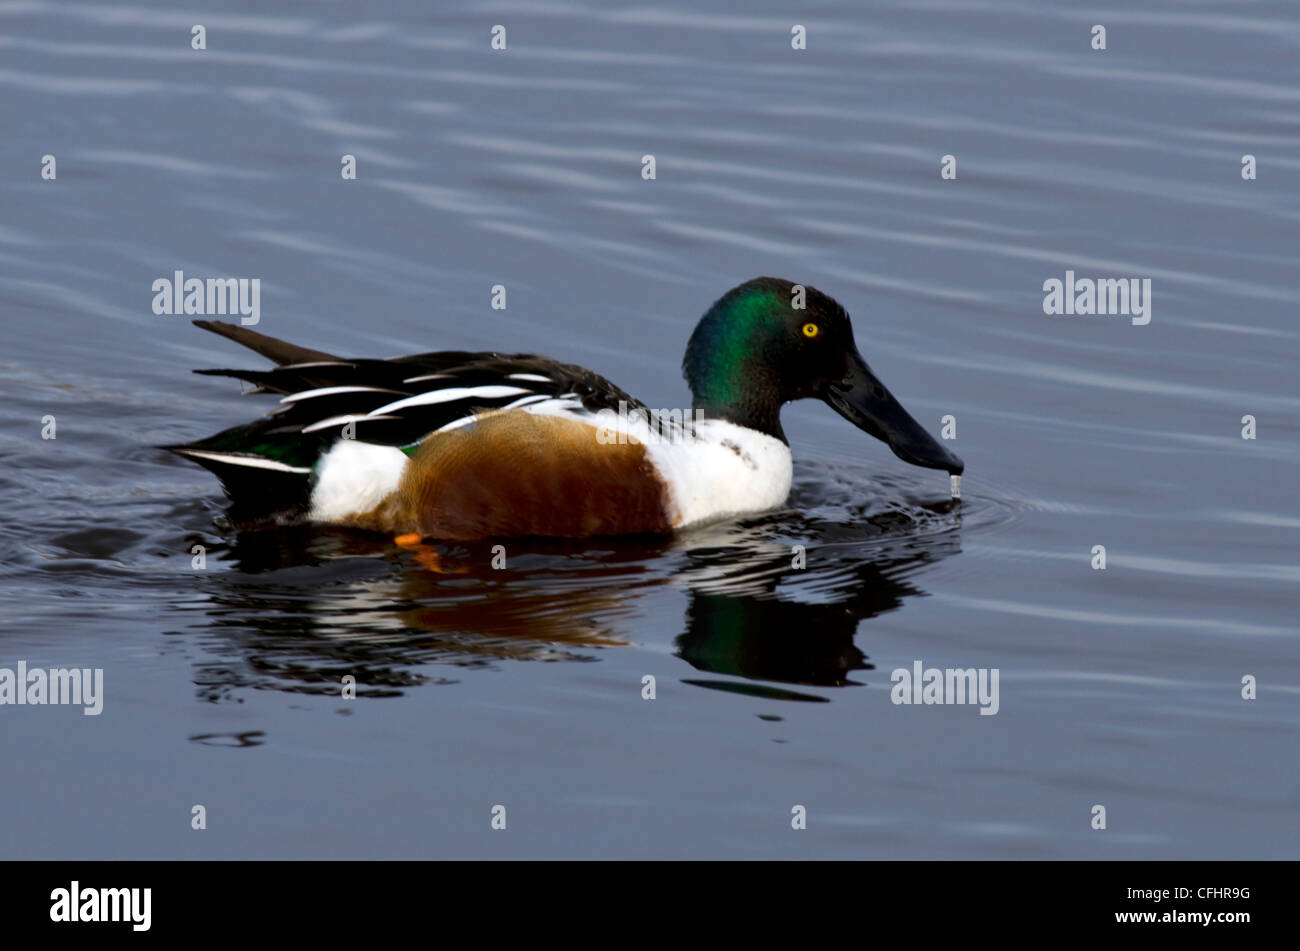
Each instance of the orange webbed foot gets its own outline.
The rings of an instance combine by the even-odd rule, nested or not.
[[[466,573],[466,569],[449,569],[444,567],[437,551],[432,547],[424,543],[422,537],[417,533],[409,533],[394,537],[394,541],[399,547],[414,553],[414,559],[429,570],[441,574],[459,574]]]

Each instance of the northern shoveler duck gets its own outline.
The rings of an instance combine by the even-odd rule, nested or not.
[[[194,324],[248,347],[278,364],[271,370],[214,369],[194,372],[235,377],[257,385],[252,392],[281,394],[280,406],[267,417],[196,442],[165,447],[214,471],[237,506],[296,511],[310,520],[442,540],[529,536],[583,537],[644,533],[660,534],[725,516],[764,511],[784,503],[792,482],[792,456],[778,416],[785,402],[818,398],[911,464],[961,474],[964,464],[914,420],[878,380],[855,346],[849,315],[832,297],[782,280],[758,277],[727,292],[702,317],[690,339],[682,365],[696,412],[658,417],[642,403],[590,370],[534,355],[442,351],[387,359],[343,358],[286,343],[234,324],[197,320]]]

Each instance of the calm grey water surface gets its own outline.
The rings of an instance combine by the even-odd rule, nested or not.
[[[865,5],[517,3],[231,4],[0,3],[0,420],[0,665],[103,667],[103,715],[62,707],[0,707],[0,857],[1296,857],[1300,806],[1297,616],[1300,448],[1295,263],[1300,212],[1300,11],[1291,3],[895,3]],[[968,474],[955,510],[943,474],[909,467],[818,403],[789,406],[784,419],[798,463],[788,509],[667,541],[511,546],[506,571],[489,571],[486,545],[440,549],[453,574],[436,575],[383,538],[299,527],[234,531],[210,475],[153,449],[251,419],[275,404],[190,368],[261,365],[258,357],[150,309],[152,281],[174,272],[262,279],[262,332],[356,357],[442,349],[532,350],[595,368],[655,407],[687,404],[678,364],[695,319],[729,286],[765,273],[818,286],[849,308],[863,353],[894,392],[933,432],[952,413]],[[1044,315],[1042,282],[1065,273],[1153,280],[1152,321]],[[890,671],[914,663],[1000,670],[1000,711],[890,703]],[[1090,49],[1091,24],[1108,26],[1108,50]],[[808,50],[790,49],[792,23],[808,26]],[[505,24],[509,49],[492,52],[489,29]],[[339,176],[342,154],[358,157],[358,180]],[[207,26],[207,50],[189,48],[194,22]],[[508,807],[507,831],[489,828],[493,805]],[[361,681],[357,700],[338,696],[346,673]],[[508,286],[508,309],[489,308],[495,283]],[[791,830],[792,805],[808,808],[808,830]],[[1258,181],[1240,177],[1243,154],[1257,156]],[[939,179],[943,154],[958,159],[956,181]],[[657,180],[641,179],[641,155],[656,155]],[[1089,828],[1093,804],[1107,807],[1106,831]],[[39,178],[44,154],[57,156],[57,180]],[[208,829],[190,829],[192,805],[206,806]],[[1242,676],[1258,677],[1258,699],[1241,699]],[[208,547],[207,569],[191,568],[192,545]],[[644,675],[657,677],[657,700],[640,699]],[[1243,415],[1257,418],[1258,439],[1241,439]],[[792,545],[806,546],[807,569],[791,568]]]

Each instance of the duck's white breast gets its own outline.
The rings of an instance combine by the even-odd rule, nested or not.
[[[694,439],[688,436],[681,442],[654,440],[647,442],[647,454],[668,487],[671,501],[670,518],[674,527],[679,528],[732,515],[764,511],[782,505],[788,496],[792,479],[792,457],[788,446],[779,439],[722,420],[704,420],[696,424]]]

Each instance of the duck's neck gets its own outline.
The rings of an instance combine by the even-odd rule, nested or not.
[[[780,421],[781,400],[777,383],[762,364],[749,358],[745,351],[716,347],[693,346],[688,352],[684,365],[685,376],[693,394],[692,408],[703,412],[705,418],[721,419],[787,442]]]
[[[722,400],[696,392],[693,401],[693,408],[701,412],[706,419],[720,419],[772,437],[788,444],[779,419],[780,406],[746,400]]]
[[[780,362],[767,353],[775,336],[774,324],[778,323],[778,295],[773,288],[763,287],[734,289],[714,304],[699,322],[689,341],[683,361],[683,373],[692,391],[694,409],[703,411],[707,418],[718,418],[787,442],[779,418],[784,389],[776,369]]]

